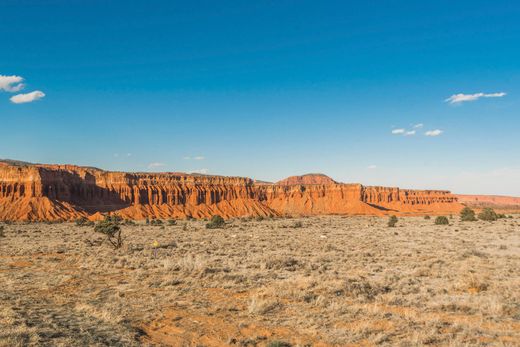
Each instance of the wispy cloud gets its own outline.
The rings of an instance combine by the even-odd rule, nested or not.
[[[152,169],[166,166],[166,164],[161,162],[152,162],[154,163],[150,163],[148,166],[149,169]]]
[[[16,104],[29,103],[41,99],[46,96],[43,92],[39,91],[34,91],[29,93],[23,94],[18,94],[10,98],[11,102]]]
[[[391,133],[395,135],[403,134],[407,131],[406,130],[402,128],[398,128],[398,129],[391,130],[393,131]]]
[[[13,92],[17,92],[23,89],[25,86],[22,82],[24,81],[23,77],[19,76],[8,76],[0,75],[0,91]]]
[[[481,98],[490,98],[503,97],[507,95],[505,92],[489,93],[485,93],[479,92],[481,93],[469,94],[462,94],[464,93],[455,94],[444,100],[447,102],[451,104],[456,104],[464,102],[475,101]]]
[[[404,134],[404,136],[412,136],[416,134],[416,130],[412,130],[410,131],[406,131]]]
[[[367,168],[367,169],[372,170],[377,168],[377,166],[375,165],[369,165]]]
[[[183,159],[186,160],[205,160],[205,157],[203,156],[193,156],[195,157],[188,156],[184,156]]]
[[[418,129],[423,128],[424,124],[422,123],[417,123],[419,124],[415,124],[413,127],[414,129]]]
[[[204,169],[200,169],[188,171],[188,173],[193,174],[206,174],[210,171],[206,168],[202,168]]]
[[[436,130],[430,130],[425,132],[426,137],[427,136],[434,137],[441,135],[443,132],[443,131],[439,129],[434,129]]]

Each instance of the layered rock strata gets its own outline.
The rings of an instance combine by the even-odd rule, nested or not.
[[[250,178],[195,175],[180,173],[136,173],[110,172],[99,169],[69,165],[38,165],[1,163],[0,168],[0,220],[70,220],[80,217],[95,219],[110,213],[133,219],[156,218],[206,218],[218,214],[226,218],[248,216],[308,215],[331,214],[360,215],[457,213],[461,207],[455,196],[446,191],[422,191],[380,187],[367,187],[360,184],[346,184],[338,183],[323,175],[314,176],[310,175],[293,177],[276,184],[256,183]]]

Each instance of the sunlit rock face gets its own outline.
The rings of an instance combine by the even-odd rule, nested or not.
[[[322,174],[294,176],[274,184],[258,183],[248,178],[199,175],[180,173],[137,173],[111,172],[93,168],[70,165],[44,165],[0,163],[0,220],[70,220],[80,217],[99,219],[104,214],[116,214],[128,219],[161,218],[206,218],[218,214],[226,218],[248,216],[314,215],[323,214],[370,215],[398,214],[457,213],[462,207],[455,196],[446,191],[421,191],[382,187],[367,187],[360,184],[347,184],[339,183]]]

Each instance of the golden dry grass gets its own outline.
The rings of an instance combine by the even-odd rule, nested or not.
[[[396,228],[385,227],[387,220],[373,217],[333,217],[264,220],[240,219],[229,222],[225,229],[207,230],[203,221],[180,221],[176,226],[123,226],[125,246],[115,251],[90,227],[78,227],[72,224],[14,224],[5,226],[5,237],[0,238],[0,346],[52,345],[57,346],[120,346],[143,345],[198,346],[265,346],[282,341],[298,346],[398,345],[402,346],[433,345],[457,346],[461,345],[520,346],[520,219],[503,219],[496,222],[460,222],[455,217],[449,226],[435,226],[432,221],[417,217],[401,218]],[[152,245],[155,240],[160,244],[155,257]]]

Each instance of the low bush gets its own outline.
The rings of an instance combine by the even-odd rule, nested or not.
[[[168,221],[168,225],[171,226],[178,224],[176,223],[178,222],[174,219],[169,219]]]
[[[449,225],[449,221],[447,217],[445,216],[437,216],[435,220],[435,225]]]
[[[468,207],[465,207],[461,210],[460,215],[461,221],[475,221],[477,220],[475,216],[475,211]]]
[[[498,216],[494,210],[490,208],[485,208],[478,214],[478,218],[481,220],[486,221],[496,221],[498,218]]]
[[[153,219],[150,221],[150,225],[155,226],[159,226],[163,225],[163,221],[159,219]]]
[[[125,219],[122,224],[126,226],[133,226],[137,225],[134,221],[129,219]]]
[[[272,341],[267,344],[267,347],[291,347],[293,346],[289,343],[284,341],[280,341],[274,340],[276,341]]]
[[[5,231],[4,226],[0,226],[0,237],[5,237]]]
[[[294,223],[293,227],[296,228],[301,228],[303,227],[303,223],[300,221],[298,221]]]
[[[426,220],[430,220],[432,218],[428,215],[427,215],[423,218]]]
[[[223,228],[225,225],[225,221],[220,215],[216,215],[211,218],[210,222],[206,224],[206,228],[210,229],[214,229]]]
[[[75,220],[75,225],[78,226],[93,226],[95,224],[94,222],[89,220],[86,217],[82,217]]]
[[[398,221],[398,218],[394,215],[393,215],[389,217],[388,224],[387,222],[388,227],[395,227]]]

